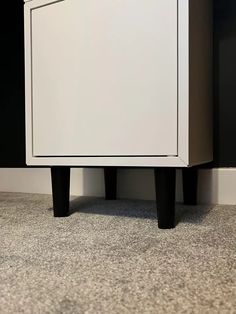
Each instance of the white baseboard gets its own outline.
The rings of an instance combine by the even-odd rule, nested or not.
[[[209,170],[201,170],[199,178],[199,203],[226,204],[236,204],[236,168],[221,168]],[[36,193],[40,193],[51,194],[51,189],[50,170],[41,168],[25,168],[21,169],[9,168],[0,168],[0,191],[11,192]],[[118,198],[152,199],[155,199],[153,170],[121,169],[118,172]],[[104,196],[104,188],[103,171],[100,169],[72,169],[71,182],[71,195],[79,195]],[[177,176],[177,201],[182,201],[181,173],[179,170]]]

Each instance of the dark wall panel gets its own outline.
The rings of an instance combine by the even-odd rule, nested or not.
[[[236,167],[236,83],[236,0],[216,0],[214,3],[214,67],[215,71],[214,76],[214,153],[214,165],[222,167]]]
[[[24,109],[24,53],[23,10],[23,1],[16,0],[18,1],[5,1],[1,4],[0,17],[1,22],[0,33],[1,46],[0,51],[1,69],[0,73],[1,77],[0,90],[0,167],[20,167],[25,165],[25,142]]]

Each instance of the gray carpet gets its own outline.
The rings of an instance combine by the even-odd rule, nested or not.
[[[74,199],[71,203],[72,215],[67,218],[52,218],[51,197],[43,195],[0,193],[0,313],[118,313],[236,313],[236,206],[205,206],[189,207],[177,205],[177,218],[179,222],[175,230],[158,230],[155,215],[155,203],[150,201],[132,201],[128,200],[108,201],[86,197]]]

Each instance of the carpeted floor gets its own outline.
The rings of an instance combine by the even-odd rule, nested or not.
[[[0,193],[0,313],[87,313],[91,314],[98,313],[143,313],[236,313],[236,206],[205,206],[189,207],[177,205],[177,218],[179,222],[175,230],[158,230],[155,215],[155,203],[150,201],[132,201],[128,200],[108,201],[101,199],[83,197],[71,200],[72,215],[67,218],[52,218],[51,197],[44,195]]]

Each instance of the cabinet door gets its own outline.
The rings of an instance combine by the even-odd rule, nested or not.
[[[31,12],[32,52],[32,116],[33,152],[34,156],[147,156],[177,155],[177,63],[177,0],[65,0],[34,8]]]

